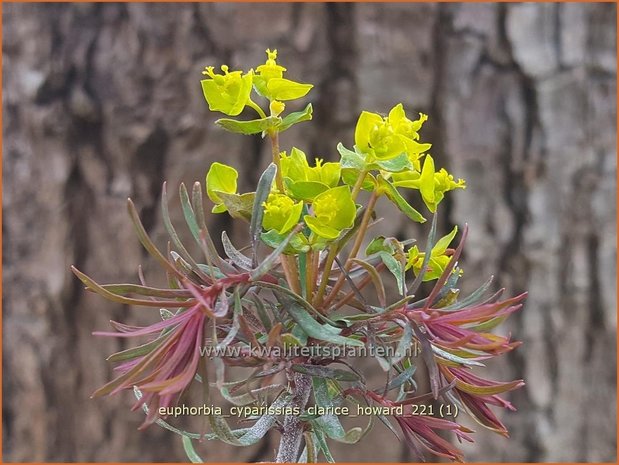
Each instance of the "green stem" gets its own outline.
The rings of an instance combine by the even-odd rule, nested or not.
[[[321,305],[327,285],[331,270],[338,251],[338,246],[336,244],[331,246],[323,270],[322,279],[314,300],[314,305],[317,307]],[[356,200],[356,198],[361,189],[364,180],[368,173],[368,170],[362,170],[357,179],[351,193],[353,200]]]
[[[281,166],[279,148],[279,140],[278,133],[275,129],[275,131],[269,133],[269,135],[272,147],[272,155],[273,163],[277,166],[276,179],[276,184],[281,193],[284,193],[283,177],[281,171]]]
[[[253,109],[258,113],[260,117],[264,119],[268,117],[261,107],[254,102],[250,99],[249,99],[247,103],[247,105]]]
[[[361,246],[375,205],[378,198],[377,192],[373,192],[370,198],[358,232],[351,250],[344,267],[345,272],[349,272],[352,265],[351,259],[355,258]],[[324,302],[325,308],[332,302],[345,282],[344,274],[342,273],[328,296]]]
[[[305,284],[306,292],[306,300],[311,302],[313,290],[313,283],[315,279],[313,273],[313,261],[314,261],[313,257],[315,252],[310,250],[306,255],[305,272],[305,276],[306,280]]]
[[[288,284],[291,290],[300,295],[301,291],[297,264],[293,256],[286,255],[282,255],[281,262]],[[276,184],[280,192],[284,193],[283,177],[281,171],[281,167],[279,151],[279,139],[277,130],[274,130],[268,134],[271,142],[273,161],[277,168],[276,177]]]
[[[352,191],[351,193],[353,200],[356,200],[356,198],[361,189],[363,182],[369,171],[367,170],[362,170],[360,174],[356,181]]]
[[[317,308],[321,305],[328,282],[329,277],[332,266],[337,255],[338,248],[336,244],[332,244],[324,264],[322,276],[319,288],[314,298],[314,307]]]

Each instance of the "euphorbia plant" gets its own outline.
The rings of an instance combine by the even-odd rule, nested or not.
[[[118,337],[145,337],[143,344],[111,355],[119,376],[95,392],[96,396],[131,389],[137,398],[134,408],[147,412],[142,428],[155,423],[180,435],[190,460],[199,461],[192,440],[219,440],[242,447],[259,442],[272,429],[280,433],[276,462],[331,460],[330,441],[353,443],[361,440],[378,419],[421,458],[427,454],[462,461],[462,452],[441,433],[451,431],[458,440],[472,441],[472,430],[457,422],[457,412],[465,412],[483,427],[507,436],[507,430],[490,407],[514,408],[498,395],[522,386],[523,381],[496,382],[474,373],[486,361],[513,349],[519,344],[491,331],[521,306],[525,294],[501,301],[501,291],[489,295],[490,280],[462,299],[457,284],[463,273],[458,263],[468,228],[464,227],[457,247],[452,247],[458,228],[437,239],[436,210],[447,192],[466,186],[442,168],[437,170],[429,152],[431,145],[419,139],[426,115],[409,118],[399,103],[386,114],[363,111],[356,124],[353,148],[338,144],[339,162],[311,159],[299,147],[281,152],[278,135],[292,126],[312,119],[312,106],[285,115],[287,102],[304,98],[313,86],[283,77],[287,70],[277,63],[277,52],[268,50],[266,63],[248,72],[206,68],[202,89],[210,109],[234,118],[219,119],[216,124],[229,131],[269,139],[272,149],[272,162],[261,175],[255,192],[238,193],[236,168],[214,161],[207,170],[205,188],[197,181],[189,193],[182,183],[179,192],[185,220],[204,257],[194,259],[180,240],[168,213],[168,197],[164,183],[161,215],[171,239],[167,252],[160,252],[148,236],[130,199],[127,206],[141,243],[166,271],[168,288],[149,287],[140,273],[140,284],[100,285],[83,273],[72,269],[88,289],[118,303],[159,308],[161,320],[143,328],[111,322],[115,331],[95,334]],[[187,390],[191,384],[201,385],[205,405],[210,405],[214,388],[237,412],[250,412],[239,427],[209,408],[201,413],[208,420],[203,431],[192,433],[180,430],[166,421],[185,403]],[[432,214],[427,238],[421,241],[371,235],[372,226],[380,220],[375,210],[380,196],[389,200],[412,222],[423,223]],[[212,214],[226,213],[248,224],[248,242],[236,248],[224,232],[220,241],[226,257],[221,257],[207,228],[203,199],[205,192],[212,203]],[[372,356],[385,378],[378,384],[368,383],[357,365],[359,356]],[[357,406],[372,407],[363,425],[346,430],[341,423],[345,405],[353,415]],[[418,364],[425,365],[431,383],[426,393],[414,380]],[[418,191],[428,212],[416,211],[403,194],[407,190]],[[231,380],[228,367],[246,367],[246,376]],[[256,119],[237,118],[254,111]]]

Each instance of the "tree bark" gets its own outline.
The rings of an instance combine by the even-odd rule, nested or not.
[[[317,85],[310,95],[315,105],[314,119],[281,135],[281,149],[296,145],[312,156],[336,160],[336,142],[352,147],[355,121],[361,109],[384,112],[400,101],[412,115],[419,110],[431,116],[422,133],[439,165],[467,180],[468,190],[450,195],[442,206],[440,230],[468,222],[470,231],[463,260],[465,293],[493,274],[508,294],[530,291],[526,306],[505,329],[525,343],[511,356],[489,368],[489,376],[526,379],[527,386],[510,397],[519,410],[502,417],[513,434],[509,441],[482,430],[466,451],[469,461],[616,461],[616,226],[616,97],[615,4],[203,4],[4,4],[3,9],[3,394],[3,458],[8,461],[184,461],[180,440],[158,428],[137,432],[142,413],[129,411],[131,394],[92,401],[88,396],[113,375],[104,357],[124,347],[119,341],[91,337],[91,331],[105,329],[110,318],[137,325],[157,318],[146,310],[113,305],[85,291],[68,270],[71,263],[103,282],[135,282],[137,266],[142,262],[149,283],[163,279],[136,240],[126,213],[126,197],[132,197],[150,234],[163,249],[167,243],[159,212],[161,184],[167,179],[170,193],[182,182],[202,181],[210,162],[223,161],[240,169],[241,191],[254,185],[270,157],[268,144],[259,138],[230,135],[215,128],[198,83],[205,65],[255,66],[264,61],[264,49],[277,48],[290,76]],[[366,440],[357,446],[335,445],[332,453],[341,460],[407,461],[407,452],[380,423]],[[203,447],[205,460],[272,460],[275,435],[247,450],[209,443]],[[425,237],[425,229],[416,228],[380,202],[387,213],[376,234]],[[222,215],[212,215],[209,225],[215,233],[226,229],[237,244],[247,242],[246,231]],[[183,223],[177,196],[173,196],[174,223]]]

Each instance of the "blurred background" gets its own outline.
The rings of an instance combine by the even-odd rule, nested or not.
[[[162,248],[166,241],[159,208],[161,184],[167,179],[172,194],[180,182],[202,181],[210,163],[221,160],[241,171],[242,191],[251,187],[270,158],[266,140],[225,133],[214,126],[199,85],[203,66],[225,64],[246,69],[264,63],[266,47],[276,48],[290,78],[313,83],[314,119],[282,135],[282,149],[293,143],[310,155],[335,160],[337,141],[352,147],[354,125],[361,109],[384,113],[401,101],[410,114],[428,113],[421,139],[431,143],[437,163],[467,181],[468,189],[447,195],[439,222],[443,234],[455,223],[471,227],[463,261],[465,292],[478,287],[491,273],[510,296],[528,289],[527,305],[502,328],[525,344],[488,369],[498,379],[524,378],[528,385],[509,396],[519,410],[501,417],[512,432],[509,440],[481,430],[465,452],[470,461],[616,461],[616,13],[614,4],[207,4],[4,4],[3,17],[3,461],[186,461],[179,438],[158,428],[137,432],[143,414],[129,411],[131,393],[91,401],[90,394],[113,375],[105,356],[124,347],[119,341],[91,337],[112,319],[134,324],[158,318],[150,309],[117,306],[87,293],[68,270],[72,263],[101,282],[137,282],[137,265],[142,262],[149,280],[162,278],[137,241],[126,212],[126,197],[133,198],[151,235]],[[346,461],[411,461],[407,451],[379,421],[370,438],[356,446],[334,446],[335,457]],[[214,443],[199,448],[205,460],[269,461],[279,439],[274,432],[258,446],[241,449]],[[402,216],[387,208],[382,232],[402,238],[420,233]],[[210,218],[214,234],[227,229],[239,244],[246,240],[245,226],[221,215]],[[180,230],[181,213],[175,195],[171,204]]]

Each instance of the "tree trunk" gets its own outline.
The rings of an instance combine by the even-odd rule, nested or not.
[[[172,193],[180,182],[202,181],[210,162],[223,161],[239,168],[245,189],[253,185],[269,157],[268,145],[259,138],[231,135],[216,129],[198,85],[204,65],[255,66],[264,61],[264,49],[277,47],[291,77],[317,85],[310,95],[315,105],[314,120],[282,135],[282,149],[294,143],[312,156],[335,160],[337,141],[352,147],[354,126],[360,109],[385,112],[400,100],[411,113],[422,111],[431,115],[423,134],[440,166],[467,180],[468,190],[448,196],[442,211],[441,230],[468,222],[470,231],[463,264],[467,289],[475,288],[492,273],[509,294],[530,290],[527,304],[506,329],[525,344],[489,371],[496,377],[525,379],[528,385],[510,397],[519,410],[503,417],[513,434],[509,441],[479,430],[476,444],[466,447],[469,461],[615,461],[616,215],[615,193],[616,151],[616,37],[614,4],[208,4],[4,4],[3,9],[3,245],[3,288],[3,442],[6,461],[185,461],[179,439],[156,427],[137,433],[142,413],[129,411],[131,395],[92,400],[88,396],[113,375],[104,357],[124,347],[119,341],[91,337],[112,318],[135,324],[155,318],[146,310],[114,305],[84,291],[68,269],[72,263],[102,282],[135,282],[138,263],[143,263],[147,280],[156,283],[161,277],[138,243],[126,213],[126,197],[134,199],[149,232],[162,248],[166,242],[158,207],[163,179]],[[332,453],[340,460],[407,461],[408,454],[379,422],[371,436],[357,446],[336,445]],[[273,460],[278,437],[246,449],[210,444],[203,446],[205,460]],[[402,236],[423,232],[389,209],[381,233]],[[211,217],[213,231],[227,229],[238,243],[247,241],[244,229],[222,215]],[[181,222],[178,199],[174,196],[176,221]]]

